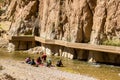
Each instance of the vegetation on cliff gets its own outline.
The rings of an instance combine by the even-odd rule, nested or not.
[[[120,46],[120,40],[118,39],[115,39],[111,40],[107,40],[102,43],[103,45],[116,46]]]

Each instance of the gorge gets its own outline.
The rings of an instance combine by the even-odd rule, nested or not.
[[[118,0],[5,0],[5,1],[1,8],[2,9],[4,10],[1,15],[0,21],[9,21],[10,23],[9,28],[7,32],[7,35],[14,36],[37,36],[44,39],[55,40],[59,40],[74,43],[84,43],[96,45],[105,45],[120,46],[120,38],[119,40],[120,32],[120,20],[119,22],[120,14],[119,15],[120,11],[119,12],[120,4],[119,6],[120,1]],[[118,54],[112,54],[104,52],[92,51],[85,50],[72,48],[58,45],[53,45],[41,43],[40,45],[43,47],[47,54],[51,54],[65,57],[73,59],[85,60],[95,62],[109,63],[120,64],[120,55]],[[27,46],[27,45],[32,43],[20,42],[14,42],[14,45],[25,45],[21,47],[23,48]]]

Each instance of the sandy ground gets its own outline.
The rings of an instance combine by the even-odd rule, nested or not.
[[[8,60],[0,60],[0,66],[4,67],[3,68],[3,70],[0,70],[0,80],[97,80],[91,77],[88,77],[83,75],[70,73],[61,71],[59,70],[55,67],[49,67],[51,68],[43,66],[35,67],[25,63],[24,61],[20,61]]]

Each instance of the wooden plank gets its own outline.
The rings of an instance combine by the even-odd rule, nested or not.
[[[12,40],[13,40],[17,41],[15,40],[20,41],[33,41],[34,40],[42,43],[49,44],[57,45],[64,46],[66,47],[79,49],[88,50],[96,51],[105,52],[113,53],[120,54],[120,47],[112,46],[99,45],[95,45],[84,43],[74,43],[65,41],[57,40],[43,39],[45,38],[37,37],[38,36],[33,37],[19,36],[14,36],[13,35]]]
[[[56,40],[55,41],[55,45],[66,46],[67,48],[67,42],[66,41]]]
[[[40,37],[35,36],[35,41],[42,42],[40,43],[45,43],[45,39]]]
[[[45,43],[49,44],[53,44],[54,45],[55,44],[55,40],[51,40],[47,39],[46,38]]]
[[[35,41],[35,38],[32,36],[12,36],[12,41]]]
[[[86,50],[98,51],[102,52],[106,52],[113,53],[120,54],[120,47],[112,46],[99,45],[95,45],[84,43],[75,43],[69,42],[58,40],[47,40],[43,39],[45,42],[43,43],[47,44],[51,44],[63,46],[71,48],[81,49]],[[41,37],[37,37],[39,40],[38,41],[40,40],[40,43],[42,39],[39,39]],[[35,38],[35,40],[36,40],[36,39]]]
[[[53,40],[46,39],[39,37],[35,36],[35,41],[36,41],[48,44],[55,44],[55,41]]]
[[[67,45],[67,47],[80,49],[87,50],[98,51],[102,52],[106,52],[113,53],[120,54],[120,47],[111,46],[99,45],[95,45],[82,43],[72,43],[68,42]]]

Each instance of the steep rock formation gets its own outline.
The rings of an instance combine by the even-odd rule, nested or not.
[[[50,0],[52,1],[46,0],[45,1],[39,0],[41,1],[40,10],[40,15],[39,13],[41,20],[41,34],[40,36],[45,38],[52,39],[57,39],[73,42],[89,42],[90,38],[90,36],[92,25],[93,17],[92,10],[91,10],[89,5],[87,1],[85,0],[79,1],[81,0],[73,0],[75,1],[69,0]]]
[[[11,20],[11,26],[9,32],[10,35],[22,35],[20,34],[27,35],[35,35],[48,39],[53,39],[62,40],[75,43],[75,42],[80,43],[85,43],[96,44],[98,45],[107,40],[118,38],[119,40],[120,30],[120,20],[119,22],[120,15],[119,17],[120,10],[119,12],[120,4],[119,6],[120,1],[118,0],[12,0],[9,5],[4,15],[7,20]],[[119,55],[115,55],[104,53],[95,52],[91,52],[75,49],[68,48],[61,46],[49,45],[41,44],[47,49],[47,53],[59,55],[68,57],[69,58],[87,59],[100,62],[112,62],[112,63],[116,62],[118,63],[120,57]],[[88,52],[87,53],[87,54],[84,53]]]
[[[119,22],[120,24],[119,17],[120,16],[119,13],[120,13],[119,10],[120,4],[119,6],[120,1],[118,0],[105,0],[107,1],[103,0],[97,0],[97,5],[95,9],[95,12],[93,18],[93,24],[91,36],[91,41],[90,39],[91,44],[101,44],[102,41],[106,39],[110,40],[109,39],[119,38]]]
[[[32,34],[32,30],[33,26],[31,25],[35,22],[35,18],[37,14],[38,10],[38,1],[36,0],[28,0],[30,1],[24,0],[15,0],[11,1],[11,2],[5,13],[6,14],[2,14],[4,15],[6,20],[10,20],[11,22],[10,30],[9,31],[10,35],[19,35],[29,33],[27,34]]]
[[[40,37],[46,38],[49,39],[55,39],[67,41],[72,42],[89,42],[90,38],[91,28],[92,30],[93,19],[94,7],[90,7],[90,4],[85,0],[80,1],[80,0],[50,0],[40,0],[39,17],[40,15],[40,26],[41,30],[40,33]],[[75,53],[75,50],[73,49],[64,48],[62,51],[63,51],[63,53],[62,55],[66,56],[70,54],[70,55]],[[74,55],[73,57],[70,58],[74,58]]]
[[[90,43],[93,44],[100,44],[105,40],[110,40],[116,38],[120,39],[119,38],[119,32],[120,34],[119,25],[120,21],[119,20],[120,14],[118,13],[120,13],[119,9],[120,5],[119,6],[120,1],[118,0],[97,0],[97,5],[95,9],[95,13],[93,17],[93,25],[92,30]],[[120,62],[116,61],[116,59],[119,60],[120,55],[111,55],[113,54],[108,55],[107,53],[105,54],[104,52],[104,55],[100,54],[96,54],[96,52],[92,52],[90,53],[90,57],[92,56],[93,59],[97,61],[103,62],[102,60],[106,61],[106,62],[110,62],[114,63],[115,62],[119,63]],[[106,57],[104,56],[107,55]],[[106,60],[107,58],[107,61]]]

